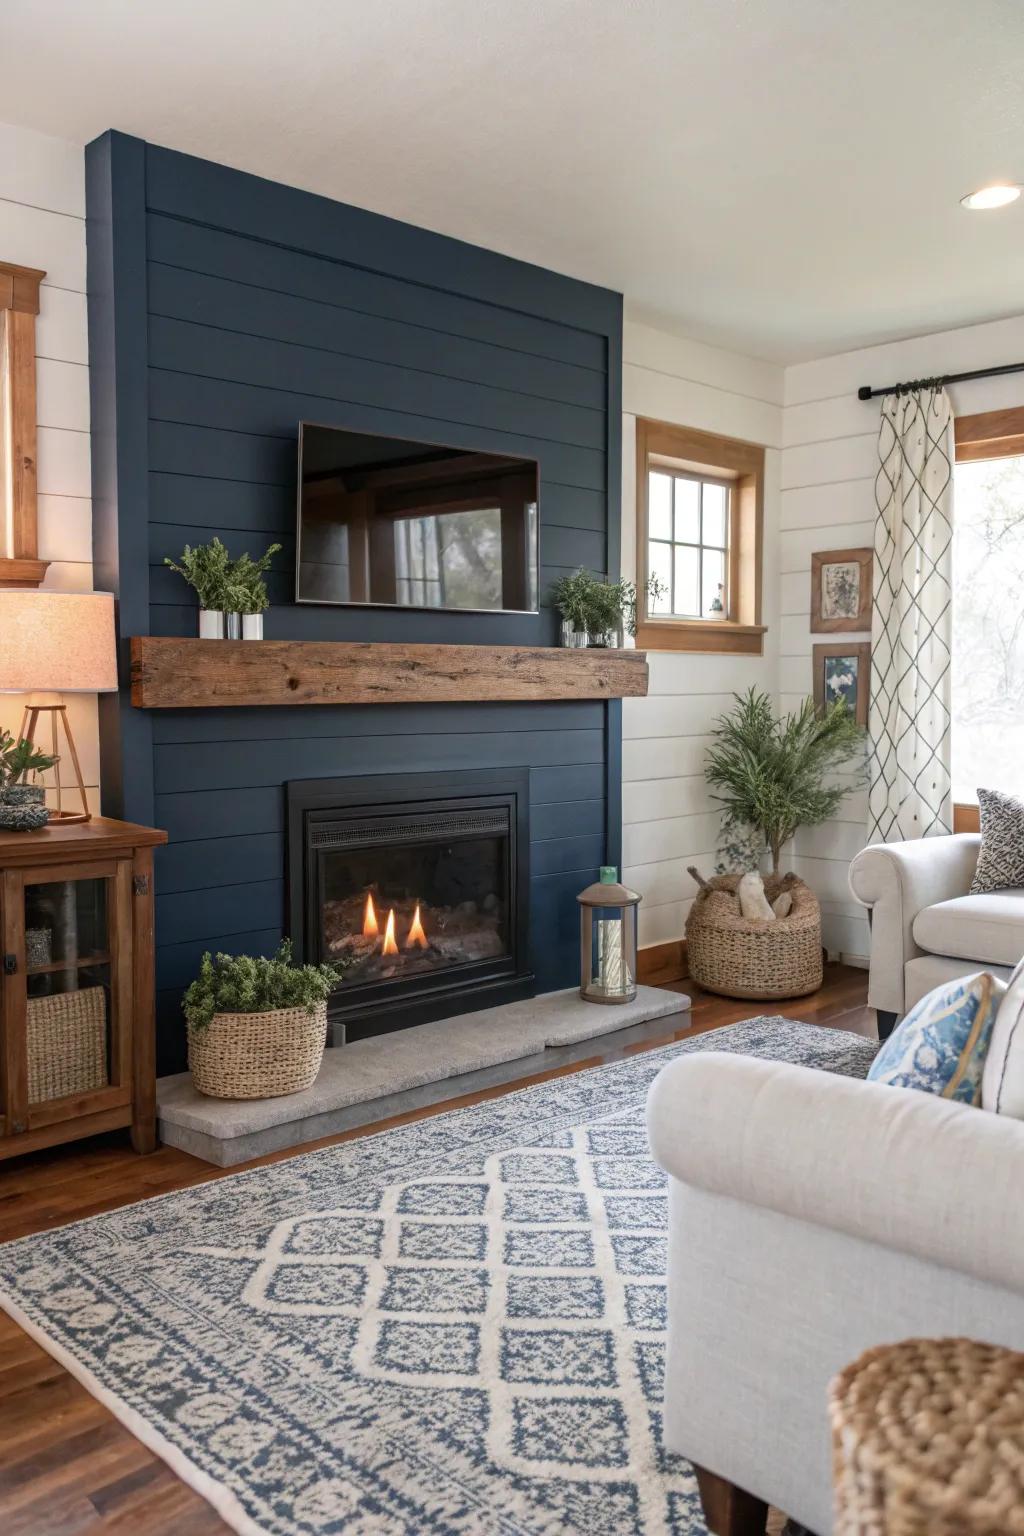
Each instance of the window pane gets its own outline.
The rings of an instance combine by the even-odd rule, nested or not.
[[[978,787],[997,789],[1018,797],[1024,794],[1024,456],[956,465],[953,582],[952,760],[954,800],[974,803]]]
[[[650,609],[652,614],[672,614],[672,548],[670,544],[651,541],[649,545],[648,564],[648,573],[659,580],[663,589],[663,595],[651,602]]]
[[[699,616],[700,612],[699,599],[699,550],[686,546],[677,546],[675,550],[675,592],[674,613],[678,615]]]
[[[705,549],[702,553],[703,567],[702,605],[701,613],[706,617],[724,616],[726,604],[725,579],[725,559],[722,551]]]
[[[728,494],[724,486],[705,483],[703,487],[703,519],[702,542],[707,545],[712,545],[724,548],[727,543],[726,529]]]
[[[672,477],[667,474],[652,471],[649,476],[648,515],[648,533],[650,538],[670,539],[672,535],[671,528],[671,509]]]
[[[700,486],[697,481],[676,477],[675,482],[675,541],[696,544],[700,541],[699,524],[699,500]]]

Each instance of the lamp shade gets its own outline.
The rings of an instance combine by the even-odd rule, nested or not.
[[[114,630],[114,601],[111,593],[70,593],[23,589],[0,589],[0,691],[28,692],[43,691],[56,693],[114,691],[118,685]]]

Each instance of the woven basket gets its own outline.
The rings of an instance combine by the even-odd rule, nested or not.
[[[107,1085],[106,1038],[106,1010],[104,989],[98,986],[27,1000],[27,1038],[28,1100],[33,1104],[101,1088]]]
[[[688,975],[705,990],[730,997],[746,999],[778,999],[802,996],[817,990],[822,984],[821,918],[818,900],[804,882],[789,874],[781,880],[766,876],[764,884],[769,903],[785,889],[793,894],[793,907],[788,917],[773,920],[745,919],[739,911],[735,894],[741,875],[717,876],[700,889],[686,921]]]
[[[1024,1536],[1024,1354],[964,1339],[913,1339],[868,1350],[836,1377],[829,1387],[829,1415],[832,1429],[835,1536]]]
[[[188,1026],[188,1059],[194,1085],[204,1095],[232,1099],[257,1099],[288,1095],[311,1087],[317,1076],[325,1049],[327,1010],[324,1002],[311,1013],[302,1008],[281,1009],[260,1013],[217,1013],[205,1029]]]

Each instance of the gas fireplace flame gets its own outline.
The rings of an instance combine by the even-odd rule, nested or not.
[[[395,937],[395,914],[392,907],[388,912],[382,949],[382,955],[397,955],[399,952]]]
[[[421,921],[420,904],[417,903],[411,925],[405,943],[407,949],[417,946],[423,949],[428,949],[428,942]]]
[[[364,937],[376,937],[379,933],[379,924],[373,900],[372,893],[368,892],[366,898],[364,913],[364,919],[362,932]]]

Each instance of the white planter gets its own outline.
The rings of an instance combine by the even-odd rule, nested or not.
[[[263,614],[242,614],[242,640],[263,640]]]
[[[586,648],[591,640],[587,631],[575,629],[569,620],[561,619],[561,645],[565,648]]]
[[[226,635],[228,640],[239,640],[242,636],[242,614],[230,612],[226,614]]]
[[[199,629],[199,637],[205,639],[224,639],[224,612],[217,610],[210,610],[200,609],[198,617]]]

